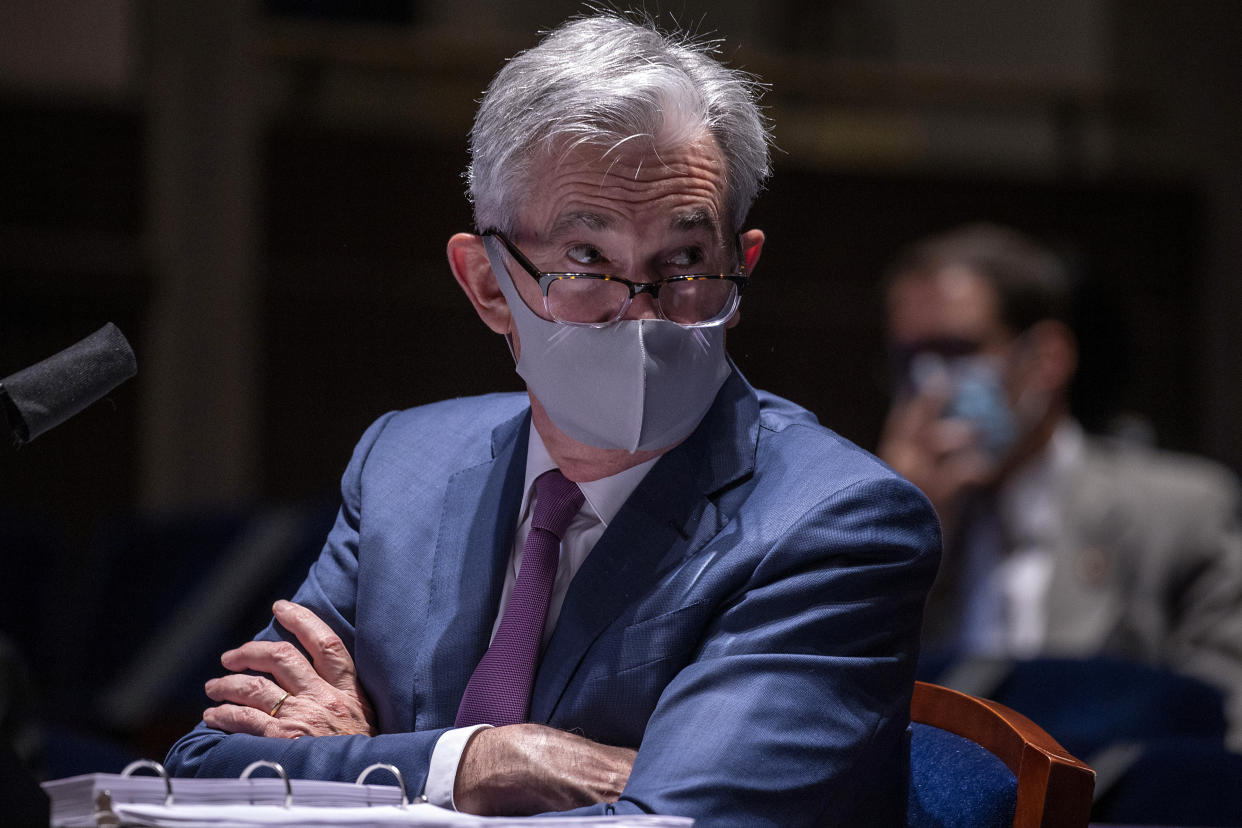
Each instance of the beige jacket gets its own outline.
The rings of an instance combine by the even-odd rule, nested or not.
[[[1120,444],[1088,438],[1075,466],[1059,479],[1060,525],[1046,600],[1044,654],[1059,656],[1113,655],[1164,666],[1211,681],[1229,693],[1234,745],[1242,745],[1242,504],[1237,479],[1223,467],[1200,458]],[[935,649],[949,639],[958,600],[957,546],[947,539],[940,575],[929,599],[925,625],[925,647]]]

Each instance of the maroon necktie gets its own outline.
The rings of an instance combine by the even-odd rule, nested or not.
[[[555,469],[541,475],[535,482],[536,497],[531,527],[524,546],[519,571],[495,636],[468,682],[456,719],[457,728],[482,723],[499,726],[525,722],[552,588],[557,571],[561,539],[570,522],[583,503],[584,497],[578,486]]]

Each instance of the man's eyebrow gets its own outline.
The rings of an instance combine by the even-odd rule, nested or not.
[[[701,229],[716,230],[718,225],[713,216],[707,210],[697,209],[687,212],[675,214],[670,223],[673,229],[679,231],[691,231]]]
[[[576,227],[583,227],[593,230],[604,230],[609,228],[612,223],[608,217],[597,213],[586,211],[576,211],[559,215],[548,235],[555,236],[567,231]]]

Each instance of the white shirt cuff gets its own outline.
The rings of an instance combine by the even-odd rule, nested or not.
[[[453,794],[458,769],[462,755],[470,739],[479,729],[492,727],[486,723],[448,730],[438,739],[432,752],[423,793],[431,804],[456,811]]]

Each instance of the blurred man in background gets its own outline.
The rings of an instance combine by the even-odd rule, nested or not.
[[[891,267],[886,285],[888,335],[899,387],[881,439],[879,454],[926,493],[941,517],[946,551],[929,603],[924,630],[924,653],[1011,658],[1108,655],[1164,667],[1206,680],[1231,695],[1233,744],[1242,736],[1242,536],[1237,483],[1225,469],[1203,460],[1088,436],[1069,413],[1068,390],[1077,366],[1077,344],[1068,324],[1069,291],[1064,267],[1051,252],[1011,229],[974,224],[916,244]]]

